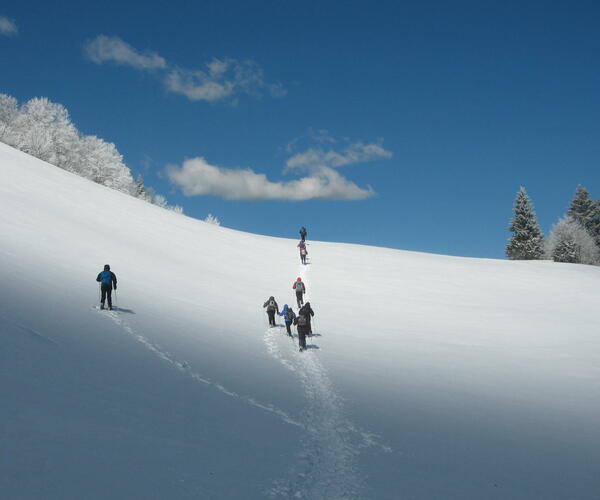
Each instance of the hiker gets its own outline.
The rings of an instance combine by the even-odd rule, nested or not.
[[[299,308],[304,304],[303,295],[305,294],[306,290],[305,284],[302,281],[300,277],[298,277],[296,281],[293,284],[292,288],[295,290],[298,307]]]
[[[312,324],[311,317],[313,317],[315,313],[312,309],[309,301],[307,301],[304,305],[299,311],[298,315],[305,315],[307,320],[308,326],[308,335],[312,336]]]
[[[304,240],[301,240],[297,246],[299,249],[301,261],[302,264],[306,264],[306,260],[307,252],[306,244]]]
[[[279,314],[279,308],[273,296],[272,296],[263,304],[263,308],[265,308],[268,315],[269,321],[269,326],[272,327],[276,326],[275,319],[275,313]]]
[[[306,240],[307,232],[306,228],[303,226],[302,226],[299,231],[300,236],[302,241],[304,241]]]
[[[296,316],[292,308],[285,304],[283,308],[282,312],[279,313],[279,315],[284,317],[285,324],[287,332],[287,333],[291,338],[292,336],[291,329],[291,325],[296,317]]]
[[[307,314],[301,314],[299,310],[298,315],[294,321],[294,323],[297,327],[299,342],[299,351],[301,352],[307,349],[306,344],[306,335],[309,334],[309,322]]]
[[[115,274],[110,271],[110,266],[106,264],[103,271],[98,274],[96,281],[101,283],[101,304],[100,309],[104,309],[105,301],[108,298],[108,309],[112,311],[112,289],[117,290],[117,279]]]

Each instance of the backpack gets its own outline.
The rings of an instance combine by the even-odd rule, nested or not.
[[[289,320],[289,322],[293,321],[294,317],[295,316],[293,311],[290,309],[288,309],[286,313],[286,320]]]
[[[101,279],[102,280],[100,280],[102,284],[110,285],[112,282],[112,275],[111,271],[102,271],[100,275]]]
[[[276,305],[275,300],[271,299],[272,300],[269,300],[267,309],[274,310],[278,309],[277,308]]]
[[[303,292],[305,291],[305,287],[303,282],[296,282],[295,284],[295,288],[296,292]]]
[[[300,315],[298,316],[297,325],[300,326],[306,326],[308,325],[308,321],[305,315]]]

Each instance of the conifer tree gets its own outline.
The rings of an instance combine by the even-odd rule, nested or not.
[[[578,185],[575,196],[571,202],[567,215],[580,224],[594,239],[597,245],[600,247],[600,208],[598,202],[592,199],[590,194],[585,187]]]
[[[595,200],[595,207],[594,214],[590,221],[588,230],[594,239],[595,242],[600,250],[600,200]]]
[[[551,255],[552,260],[556,262],[569,263],[580,263],[580,253],[577,245],[574,239],[563,239],[557,243]]]
[[[543,234],[538,224],[535,212],[531,201],[528,196],[524,187],[520,187],[516,197],[513,211],[514,213],[509,228],[513,233],[506,248],[506,254],[512,260],[531,260],[542,259],[544,255],[543,244]]]
[[[149,197],[144,184],[142,175],[138,173],[138,175],[135,186],[135,196],[138,198],[148,201]]]
[[[570,205],[567,215],[587,229],[590,220],[594,217],[596,209],[596,204],[585,187],[578,185],[575,195]]]

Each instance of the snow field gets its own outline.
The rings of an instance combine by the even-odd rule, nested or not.
[[[422,499],[508,498],[597,499],[600,485],[595,464],[599,463],[600,347],[597,305],[600,298],[600,268],[543,262],[513,262],[440,256],[363,246],[309,241],[309,266],[300,266],[295,241],[242,233],[172,213],[82,179],[0,144],[0,327],[2,332],[0,434],[3,444],[0,487],[11,500],[38,498],[185,498]],[[263,303],[270,295],[296,309],[291,283],[302,275],[315,313],[313,347],[301,354],[282,328],[268,329]],[[96,276],[106,262],[118,276],[118,312],[97,311]]]

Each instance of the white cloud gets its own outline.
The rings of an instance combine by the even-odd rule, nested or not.
[[[168,74],[165,82],[168,89],[172,92],[183,95],[193,101],[197,101],[201,100],[211,102],[218,101],[230,97],[234,92],[234,86],[232,82],[224,81],[219,81],[203,71],[191,71],[175,69]]]
[[[233,169],[211,165],[202,157],[187,160],[181,165],[171,165],[166,168],[171,182],[181,189],[186,196],[198,196],[209,195],[216,196],[229,200],[251,200],[255,201],[278,200],[296,201],[317,200],[360,200],[374,196],[375,192],[370,186],[362,188],[340,174],[336,168],[346,165],[382,159],[392,158],[392,153],[383,148],[382,141],[370,143],[351,142],[347,139],[338,140],[330,136],[326,130],[315,131],[309,128],[308,134],[289,143],[286,149],[290,155],[295,150],[299,142],[307,139],[317,146],[295,154],[288,159],[284,172],[306,172],[305,176],[297,180],[273,182],[264,174],[257,173],[251,169]],[[222,61],[214,61],[214,67],[208,70],[216,74],[224,74],[231,68]],[[337,151],[332,147],[342,142],[342,147]]]
[[[204,158],[198,157],[184,161],[182,166],[170,165],[167,169],[170,180],[182,190],[186,196],[203,195],[213,195],[229,200],[241,200],[262,201],[271,200],[302,201],[314,199],[327,200],[358,200],[370,197],[375,194],[371,188],[363,189],[342,176],[334,170],[329,168],[323,168],[316,174],[296,180],[284,182],[273,182],[268,180],[266,175],[257,173],[250,169],[229,169],[208,164]]]
[[[98,64],[110,61],[114,62],[118,64],[130,66],[137,69],[150,70],[167,68],[167,64],[164,58],[153,52],[141,53],[118,37],[112,37],[100,35],[93,40],[87,43],[85,47],[85,52],[89,59]]]
[[[215,58],[212,62],[206,64],[209,69],[209,72],[215,77],[224,74],[230,66],[230,62],[225,60],[220,60]]]
[[[18,27],[14,21],[4,16],[0,16],[0,34],[7,36],[13,36],[18,34]]]
[[[234,59],[228,59],[222,60],[215,59],[206,65],[206,70],[188,70],[177,68],[170,71],[166,78],[167,88],[171,91],[185,96],[189,99],[195,101],[201,100],[211,102],[229,99],[233,100],[233,95],[247,94],[259,97],[264,93],[268,93],[274,97],[281,97],[285,96],[285,90],[279,84],[270,84],[265,81],[263,70],[255,63],[251,61],[240,62]]]
[[[227,100],[235,104],[238,94],[247,94],[257,97],[268,94],[274,97],[284,97],[287,91],[279,84],[266,83],[263,70],[254,61],[239,61],[235,59],[215,59],[205,64],[204,69],[189,69],[176,67],[168,63],[163,57],[153,52],[142,53],[118,37],[100,35],[84,46],[84,52],[90,60],[98,64],[102,64],[109,61],[143,70],[164,70],[159,76],[169,91],[182,95],[193,101],[201,101],[214,102]]]
[[[318,129],[316,130],[311,127],[309,127],[306,134],[302,136],[294,138],[284,148],[286,152],[291,154],[297,149],[299,144],[307,141],[307,138],[311,144],[330,144],[338,142],[336,139],[332,137],[326,129]]]
[[[310,148],[304,152],[295,154],[287,160],[286,164],[288,170],[312,170],[324,167],[336,168],[347,165],[372,161],[380,159],[389,159],[394,155],[389,151],[384,149],[380,143],[373,143],[365,144],[359,141],[351,143],[340,152],[336,151],[332,149],[328,150],[321,148]]]

